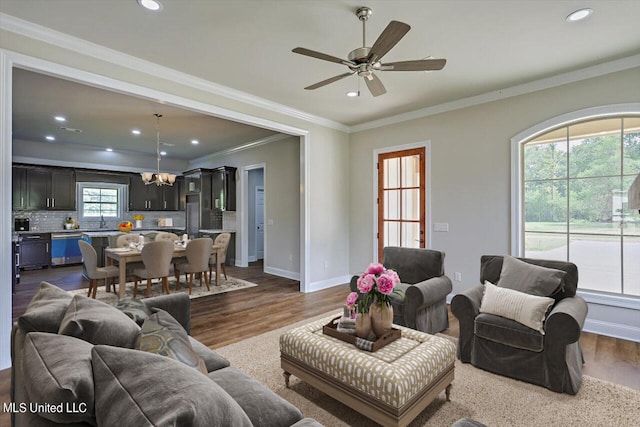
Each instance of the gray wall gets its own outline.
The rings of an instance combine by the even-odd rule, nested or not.
[[[511,98],[355,133],[351,135],[351,160],[350,193],[351,197],[350,262],[352,272],[360,271],[371,259],[373,241],[373,149],[425,141],[431,141],[431,206],[432,222],[449,222],[449,232],[433,232],[431,226],[432,248],[446,252],[445,266],[448,275],[453,278],[453,272],[462,272],[462,281],[454,283],[454,294],[479,283],[480,255],[510,253],[510,167],[510,139],[520,132],[534,125],[559,115],[591,107],[629,102],[637,102],[640,98],[640,67]],[[639,334],[640,330],[640,316],[637,310],[590,305],[589,319],[593,323],[610,323],[631,327],[629,333]]]

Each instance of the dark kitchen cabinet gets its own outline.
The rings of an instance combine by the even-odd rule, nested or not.
[[[160,187],[155,184],[146,185],[142,180],[139,174],[131,175],[129,190],[129,210],[166,211],[173,211],[178,210],[178,187],[175,182],[173,186],[164,185]]]
[[[16,194],[16,183],[14,183],[14,193],[13,197],[14,207],[19,201],[23,208],[30,210],[75,210],[76,206],[75,173],[73,169],[60,168],[62,169],[26,168],[14,167],[14,176],[18,176],[24,179],[24,185],[20,195]],[[21,169],[24,169],[24,177],[23,173]]]
[[[34,234],[24,234],[20,245],[20,269],[39,269],[50,265],[50,233],[36,233]]]
[[[27,204],[27,169],[22,167],[12,167],[12,209],[27,209]]]
[[[212,170],[211,181],[213,210],[228,211],[226,210],[235,211],[236,207],[236,168],[232,167],[224,166]]]

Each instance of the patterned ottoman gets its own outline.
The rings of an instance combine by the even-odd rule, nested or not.
[[[406,426],[420,413],[444,390],[448,401],[454,374],[456,346],[449,340],[396,325],[403,337],[372,353],[358,349],[353,345],[322,333],[322,327],[331,321],[334,315],[291,330],[280,336],[281,366],[284,371],[285,380],[288,388],[290,374],[295,375],[321,391],[331,396],[378,423],[387,426]]]

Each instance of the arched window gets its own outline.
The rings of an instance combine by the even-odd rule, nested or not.
[[[563,124],[536,130],[532,128],[528,136],[524,131],[514,143],[515,179],[517,183],[514,211],[514,254],[534,258],[565,260],[575,263],[579,271],[579,288],[583,291],[636,298],[640,298],[640,213],[627,207],[627,191],[640,172],[640,114],[609,114],[598,117],[575,114],[572,119],[558,118]]]

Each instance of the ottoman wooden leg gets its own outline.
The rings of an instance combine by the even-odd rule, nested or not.
[[[285,371],[284,370],[283,375],[285,379],[285,382],[286,388],[290,388],[289,387],[290,382],[289,384],[291,374],[289,372]]]
[[[446,401],[450,401],[450,396],[452,385],[453,384],[450,384],[446,387],[445,392]]]

